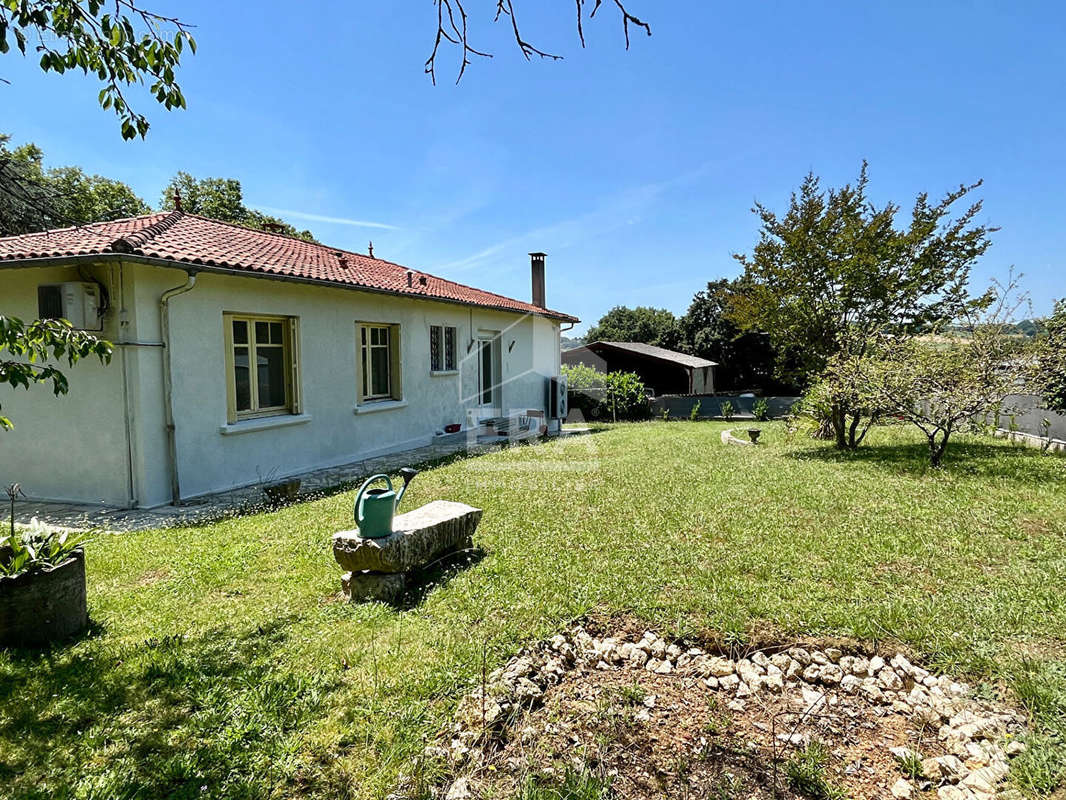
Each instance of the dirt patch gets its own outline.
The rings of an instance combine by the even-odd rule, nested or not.
[[[169,571],[165,569],[154,569],[146,572],[139,576],[136,582],[136,586],[149,586],[169,579],[171,575]]]
[[[454,724],[429,748],[393,798],[435,797],[457,800],[506,797],[649,800],[656,798],[810,798],[869,800],[893,797],[986,800],[1020,797],[1006,782],[1010,758],[1024,750],[1024,716],[1008,706],[975,698],[967,685],[926,671],[900,652],[883,659],[853,642],[771,648],[739,654],[678,645],[623,621],[607,636],[599,624],[581,625],[521,653],[461,702]]]

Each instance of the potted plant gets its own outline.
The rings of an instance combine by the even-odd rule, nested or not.
[[[15,646],[38,646],[73,635],[84,628],[88,623],[84,558],[80,537],[68,531],[48,530],[34,519],[28,530],[16,531],[12,514],[11,532],[0,539],[0,647]]]

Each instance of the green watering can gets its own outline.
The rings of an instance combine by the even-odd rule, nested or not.
[[[386,537],[393,532],[393,519],[395,511],[409,484],[419,470],[407,467],[400,470],[404,483],[399,493],[395,492],[390,477],[385,474],[377,474],[372,476],[363,483],[355,499],[354,510],[355,519],[361,537],[373,539]],[[370,484],[382,478],[388,485],[388,489],[378,488],[370,489]]]

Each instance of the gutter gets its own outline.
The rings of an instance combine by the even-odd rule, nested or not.
[[[186,269],[187,278],[184,284],[164,291],[160,297],[160,327],[163,350],[163,382],[165,423],[170,471],[172,501],[173,505],[180,505],[181,501],[172,388],[172,366],[171,357],[169,301],[176,296],[192,291],[196,283],[196,270]]]

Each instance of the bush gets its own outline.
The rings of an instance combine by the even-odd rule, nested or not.
[[[601,389],[606,386],[607,375],[583,364],[571,365],[564,364],[561,368],[561,373],[567,380],[569,389],[578,391],[591,388]]]
[[[700,418],[701,401],[697,400],[693,406],[690,412],[689,417],[691,421],[696,421]]]
[[[757,398],[753,404],[752,410],[753,416],[756,421],[766,421],[769,416],[769,403],[763,398]]]
[[[721,402],[720,407],[720,414],[726,421],[732,421],[735,411],[733,404],[730,401],[726,400]]]
[[[576,381],[577,385],[570,384],[570,407],[580,411],[587,419],[620,420],[639,420],[650,418],[650,404],[645,385],[635,373],[614,372],[605,374],[580,365],[565,370],[564,374]]]
[[[611,419],[626,420],[646,419],[650,414],[650,403],[645,386],[636,373],[614,372],[606,374],[606,389],[604,403],[607,413],[611,415]]]

